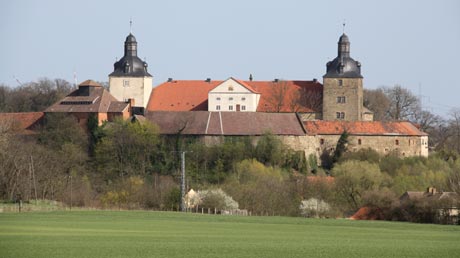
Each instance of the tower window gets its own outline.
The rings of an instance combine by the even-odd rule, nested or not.
[[[123,86],[125,87],[129,87],[129,80],[123,80]]]
[[[324,139],[321,138],[320,140],[320,144],[323,145],[324,143]]]
[[[358,139],[358,145],[361,145],[362,144],[362,140],[360,139]]]
[[[339,79],[338,82],[338,86],[343,86],[343,80]]]
[[[345,117],[345,113],[343,112],[336,112],[336,118],[339,119],[344,119]]]
[[[395,145],[399,145],[399,140],[395,140]]]
[[[344,96],[338,96],[337,99],[337,103],[346,103],[346,97]]]

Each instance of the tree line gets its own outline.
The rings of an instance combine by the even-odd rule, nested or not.
[[[406,190],[422,191],[431,185],[441,190],[460,191],[460,119],[454,117],[431,124],[424,129],[440,133],[439,139],[435,138],[434,153],[427,158],[419,157],[401,159],[393,155],[382,156],[372,150],[349,152],[346,148],[346,136],[342,137],[334,154],[330,157],[331,163],[327,168],[318,166],[315,157],[305,158],[304,153],[292,151],[275,136],[267,134],[256,139],[249,137],[223,137],[221,144],[206,146],[197,138],[179,135],[161,136],[154,124],[119,120],[98,126],[96,117],[90,117],[87,128],[81,128],[73,117],[62,114],[47,114],[43,123],[34,136],[18,136],[8,124],[0,124],[0,199],[7,201],[42,199],[58,200],[68,205],[105,208],[175,210],[179,208],[180,152],[186,150],[187,189],[200,190],[223,189],[242,209],[246,209],[255,214],[266,214],[294,216],[312,214],[311,203],[326,208],[314,211],[315,216],[326,216],[331,217],[347,215],[363,206],[374,206],[390,212],[386,215],[391,219],[411,220],[408,209],[422,209],[415,204],[404,209],[396,205],[399,196]],[[27,90],[22,88],[2,90],[3,97],[31,91],[30,96],[37,96],[26,109],[14,109],[11,105],[0,102],[5,111],[39,111],[46,106],[45,98],[38,97],[43,91],[27,85]],[[376,118],[384,120],[407,119],[412,120],[417,118],[417,108],[399,101],[400,108],[388,108],[381,112],[374,105]],[[72,89],[69,83],[67,90],[59,90],[57,81],[46,80],[51,96],[56,96]],[[366,102],[373,93],[382,95],[383,103],[391,103],[391,89],[378,89],[366,95]],[[408,95],[397,99],[411,99],[410,91],[402,91]],[[399,110],[397,117],[392,110]]]

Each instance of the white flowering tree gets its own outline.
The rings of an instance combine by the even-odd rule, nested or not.
[[[322,200],[321,200],[314,198],[310,198],[310,199],[302,201],[299,208],[300,208],[301,214],[306,217],[321,217],[328,213],[331,209],[330,205]]]
[[[223,190],[219,188],[220,189],[202,190],[196,192],[196,196],[192,198],[199,207],[208,208],[220,210],[236,210],[239,206],[237,202],[230,196],[226,194]]]

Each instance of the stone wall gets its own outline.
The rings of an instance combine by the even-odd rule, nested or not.
[[[363,112],[363,89],[362,78],[324,78],[323,81],[324,88],[323,93],[323,120],[337,120],[336,112],[344,112],[345,116],[343,120],[350,121],[361,121]],[[342,96],[345,97],[345,102],[340,104],[337,100],[337,98]],[[342,85],[339,84],[341,80]]]

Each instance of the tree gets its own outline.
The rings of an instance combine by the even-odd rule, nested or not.
[[[371,110],[373,112],[375,121],[384,121],[388,119],[387,114],[388,111],[390,106],[390,101],[382,88],[377,88],[379,89],[365,89],[363,93],[364,95],[364,106]]]
[[[291,94],[292,93],[289,88],[288,82],[287,82],[283,80],[279,80],[272,82],[272,85],[270,93],[267,98],[267,102],[268,102],[271,108],[271,111],[276,112],[281,112],[286,105],[289,109],[289,105],[293,103],[286,103],[286,100],[289,99],[289,94]]]
[[[348,135],[347,131],[344,131],[341,135],[337,143],[332,160],[333,162],[334,163],[338,161],[341,157],[347,150],[348,140]]]
[[[387,87],[382,89],[390,102],[389,108],[387,112],[387,116],[392,120],[413,120],[414,117],[417,111],[420,110],[420,103],[418,98],[411,92],[407,89],[402,87],[399,85],[395,85],[394,87],[389,88]]]
[[[42,111],[64,97],[73,89],[70,83],[62,79],[56,79],[52,80],[47,78],[42,78],[35,82],[31,82],[25,83],[15,88],[9,88],[5,86],[0,86],[0,112],[21,112]]]
[[[337,194],[348,203],[348,208],[357,209],[362,206],[362,198],[365,192],[379,188],[383,180],[383,176],[377,164],[373,164],[366,161],[355,161],[347,161],[336,165],[332,170],[332,174],[335,178]]]
[[[143,176],[152,172],[153,157],[157,151],[158,137],[158,130],[156,126],[147,122],[145,123],[125,121],[117,118],[113,123],[107,123],[104,128],[104,136],[96,146],[95,157],[100,170],[108,173],[110,177],[117,175],[121,177],[128,176],[139,175]]]

